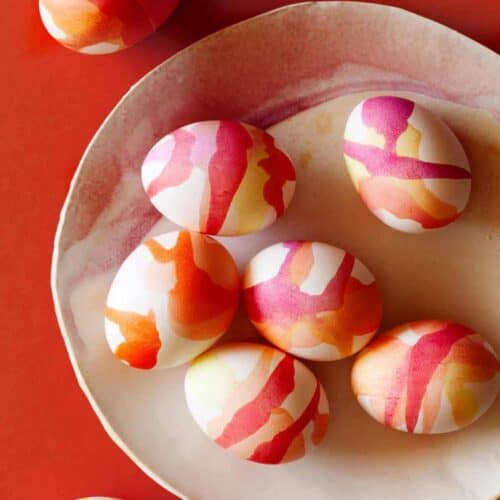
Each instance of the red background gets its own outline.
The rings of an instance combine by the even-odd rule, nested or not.
[[[3,404],[0,413],[0,497],[7,499],[71,499],[79,496],[100,495],[120,496],[127,500],[149,500],[173,498],[142,473],[108,438],[78,387],[58,330],[49,289],[49,273],[53,238],[59,213],[71,178],[81,155],[97,128],[119,99],[137,79],[178,50],[207,34],[232,23],[270,9],[294,2],[279,0],[184,0],[169,21],[152,37],[130,50],[111,56],[82,56],[60,47],[47,36],[39,20],[36,0],[2,0],[3,27],[0,31],[1,63],[0,152],[4,161],[1,168],[0,197],[2,210],[0,299],[3,327],[0,336]],[[439,21],[464,33],[495,50],[500,51],[500,8],[498,0],[442,0],[438,1],[400,0],[391,3]]]

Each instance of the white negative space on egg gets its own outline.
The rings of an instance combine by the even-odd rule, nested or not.
[[[352,345],[352,349],[354,353],[359,351],[367,345],[369,341],[376,333],[378,329],[376,329],[364,335],[357,335],[353,337]]]
[[[166,136],[158,142],[155,145],[145,158],[141,171],[142,182],[145,189],[149,188],[150,183],[159,176],[171,160],[172,153],[174,149],[175,142],[171,136]]]
[[[422,336],[414,331],[414,330],[410,328],[406,328],[405,330],[398,334],[399,338],[405,342],[407,344],[411,346],[415,345],[421,338]]]
[[[208,433],[209,422],[214,419],[222,416],[226,400],[229,394],[233,393],[234,387],[230,371],[224,369],[224,366],[213,363],[210,370],[210,376],[207,378],[207,367],[202,365],[191,365],[186,373],[184,389],[187,405],[194,419],[204,432]]]
[[[212,133],[213,129],[217,127],[218,123],[217,121],[210,121],[191,124],[183,128],[186,130],[192,132],[197,136],[197,140],[193,142],[190,155],[190,160],[195,167],[200,168],[204,170],[208,170],[209,159],[216,153],[217,149],[216,135]]]
[[[295,356],[306,359],[310,359],[318,361],[330,361],[334,359],[340,359],[342,356],[340,352],[335,345],[328,345],[324,343],[315,346],[309,347],[293,347],[288,350],[289,353]],[[321,318],[321,313],[317,316]]]
[[[246,268],[244,276],[244,287],[248,288],[272,279],[278,275],[281,267],[287,257],[289,250],[280,243],[278,243],[262,250],[252,258],[249,264]]]
[[[471,179],[449,179],[427,178],[422,180],[426,188],[433,193],[433,195],[445,202],[455,205],[461,212],[465,207],[469,199],[471,188]]]
[[[304,439],[305,455],[312,451],[315,447],[314,437],[316,429],[316,425],[314,421],[310,421],[304,429],[303,433]],[[332,409],[329,403],[325,393],[324,389],[320,383],[320,396],[318,408],[318,413],[332,415]]]
[[[431,433],[443,433],[455,431],[459,428],[454,422],[453,414],[451,406],[448,397],[441,397],[440,400],[439,412],[438,413]],[[421,426],[415,428],[414,432],[423,433],[423,413],[424,412],[420,411],[417,422]],[[405,427],[405,432],[408,429]]]
[[[419,136],[418,156],[420,160],[428,162],[455,165],[459,166],[470,172],[469,162],[462,146],[455,135],[445,123],[438,117],[416,103],[408,122],[418,131],[423,131]]]
[[[158,353],[158,366],[164,365],[170,367],[178,366],[191,360],[199,354],[210,347],[214,343],[214,339],[202,340],[191,339],[187,340],[176,334],[175,327],[165,319],[168,317],[168,313],[163,316],[163,322],[157,317],[158,330],[162,343],[162,347]],[[175,353],[176,362],[172,362],[172,353]],[[221,331],[220,335],[225,332]]]
[[[150,199],[156,208],[163,213],[168,206],[168,218],[173,222],[185,228],[195,230],[200,224],[200,212],[199,207],[203,204],[205,195],[207,179],[207,174],[206,170],[196,167],[191,169],[189,177],[182,183],[170,188],[162,189],[154,196]]]
[[[140,245],[127,257],[119,269],[114,278],[107,297],[106,307],[118,310],[125,310],[146,316],[153,310],[156,317],[163,307],[163,303],[159,303],[157,291],[147,290],[145,286],[145,278],[148,274],[150,266],[154,264],[149,252],[145,246]],[[113,351],[125,340],[121,332],[119,325],[105,318],[106,337],[110,346]],[[166,295],[162,300],[166,303]]]
[[[314,263],[307,277],[299,287],[301,291],[310,295],[321,295],[325,290],[329,283],[336,274],[346,253],[345,251],[327,244],[313,242],[311,246],[314,259]]]
[[[311,347],[294,347],[290,349],[290,353],[294,355],[302,358],[314,360],[319,361],[328,361],[340,359],[343,357],[342,354],[336,346],[331,344],[324,343]],[[321,313],[318,316],[320,319],[322,315]],[[354,342],[353,345],[354,348]]]
[[[355,260],[351,275],[363,284],[368,285],[375,281],[375,277],[373,274],[359,259],[355,258]]]
[[[111,53],[116,52],[122,49],[120,45],[107,42],[100,42],[100,43],[83,47],[77,50],[78,52],[89,55],[96,55],[107,54]]]
[[[345,139],[354,142],[358,142],[362,144],[370,145],[382,148],[384,147],[385,141],[384,137],[376,132],[373,128],[368,128],[364,123],[362,119],[362,108],[363,102],[360,102],[353,110],[349,116],[346,124],[344,136]]]
[[[313,397],[317,386],[317,380],[310,370],[297,360],[295,360],[294,363],[295,372],[294,377],[294,389],[283,402],[280,407],[284,408],[296,421],[300,417]]]
[[[68,38],[67,34],[57,26],[50,11],[44,5],[43,1],[40,1],[39,4],[40,15],[43,23],[49,34],[58,41],[63,42]]]
[[[374,214],[383,222],[387,225],[403,232],[410,233],[420,233],[424,231],[424,229],[420,223],[411,219],[404,218],[400,218],[385,209],[381,208],[374,211]]]

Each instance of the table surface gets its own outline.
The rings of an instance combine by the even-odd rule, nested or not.
[[[110,56],[83,56],[64,49],[48,37],[39,20],[37,0],[8,0],[3,6],[4,29],[0,31],[2,62],[1,107],[2,111],[0,148],[4,160],[0,197],[4,220],[2,228],[0,298],[4,326],[0,339],[3,364],[4,401],[0,415],[0,492],[3,499],[66,499],[94,495],[118,496],[128,500],[149,500],[174,498],[142,473],[109,439],[78,386],[58,329],[49,288],[49,278],[52,244],[60,209],[79,159],[97,128],[119,99],[138,78],[183,47],[222,27],[273,8],[297,2],[281,0],[183,0],[175,13],[156,34],[132,49]],[[466,34],[496,51],[500,51],[500,5],[498,0],[442,0],[435,2],[420,0],[391,0],[393,4],[439,21]]]

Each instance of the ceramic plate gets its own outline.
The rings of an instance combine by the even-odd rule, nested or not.
[[[301,461],[283,466],[265,466],[238,460],[208,441],[192,420],[182,396],[185,367],[148,373],[126,367],[112,356],[104,339],[103,308],[112,277],[128,253],[146,236],[173,229],[173,225],[161,219],[144,194],[139,175],[142,159],[157,139],[178,126],[201,119],[235,118],[269,128],[297,165],[297,195],[283,218],[265,231],[239,238],[220,238],[242,267],[256,251],[279,240],[303,238],[327,241],[353,252],[374,271],[384,291],[386,327],[412,319],[442,317],[470,324],[500,351],[500,142],[500,57],[461,35],[435,23],[395,8],[350,2],[322,2],[295,5],[265,14],[210,36],[169,59],[136,84],[112,112],[90,144],[75,175],[61,217],[55,243],[52,283],[59,322],[79,383],[111,438],[149,475],[163,486],[189,498],[226,499],[366,499],[491,498],[500,493],[500,401],[474,425],[456,434],[429,436],[409,435],[382,427],[363,412],[349,390],[350,360],[331,363],[308,363],[323,383],[333,407],[332,425],[323,444]],[[380,223],[362,204],[347,175],[341,155],[341,139],[348,112],[365,96],[379,92],[408,96],[438,113],[455,130],[471,160],[474,181],[470,205],[458,222],[443,230],[418,236],[396,232]],[[254,338],[256,333],[241,313],[226,338]]]

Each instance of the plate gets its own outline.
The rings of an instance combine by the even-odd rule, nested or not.
[[[382,427],[363,412],[349,390],[350,361],[309,364],[322,381],[333,406],[333,420],[325,442],[304,460],[275,468],[237,460],[206,439],[190,417],[182,395],[185,367],[148,373],[128,368],[112,357],[103,333],[103,308],[110,283],[121,262],[145,236],[173,229],[173,225],[161,218],[145,197],[139,175],[142,158],[157,139],[180,125],[202,119],[237,118],[269,129],[297,164],[297,194],[285,216],[267,230],[240,238],[219,238],[232,252],[241,268],[260,248],[285,239],[318,239],[338,245],[354,253],[373,269],[381,284],[385,301],[384,326],[421,318],[442,317],[470,324],[500,351],[500,205],[497,198],[500,191],[500,57],[463,36],[433,22],[395,8],[351,2],[310,2],[280,9],[223,30],[176,54],[137,83],[113,110],[88,147],[73,179],[58,228],[53,259],[52,283],[58,320],[79,383],[109,435],[142,469],[160,484],[186,498],[249,499],[406,498],[491,498],[500,493],[498,474],[500,466],[500,401],[480,421],[457,434],[432,436],[409,435]],[[361,203],[348,178],[341,155],[342,132],[349,111],[362,98],[375,92],[410,96],[444,118],[462,141],[473,167],[473,186],[470,204],[458,222],[443,230],[417,236],[398,233],[378,222]],[[241,311],[226,338],[257,338]]]

